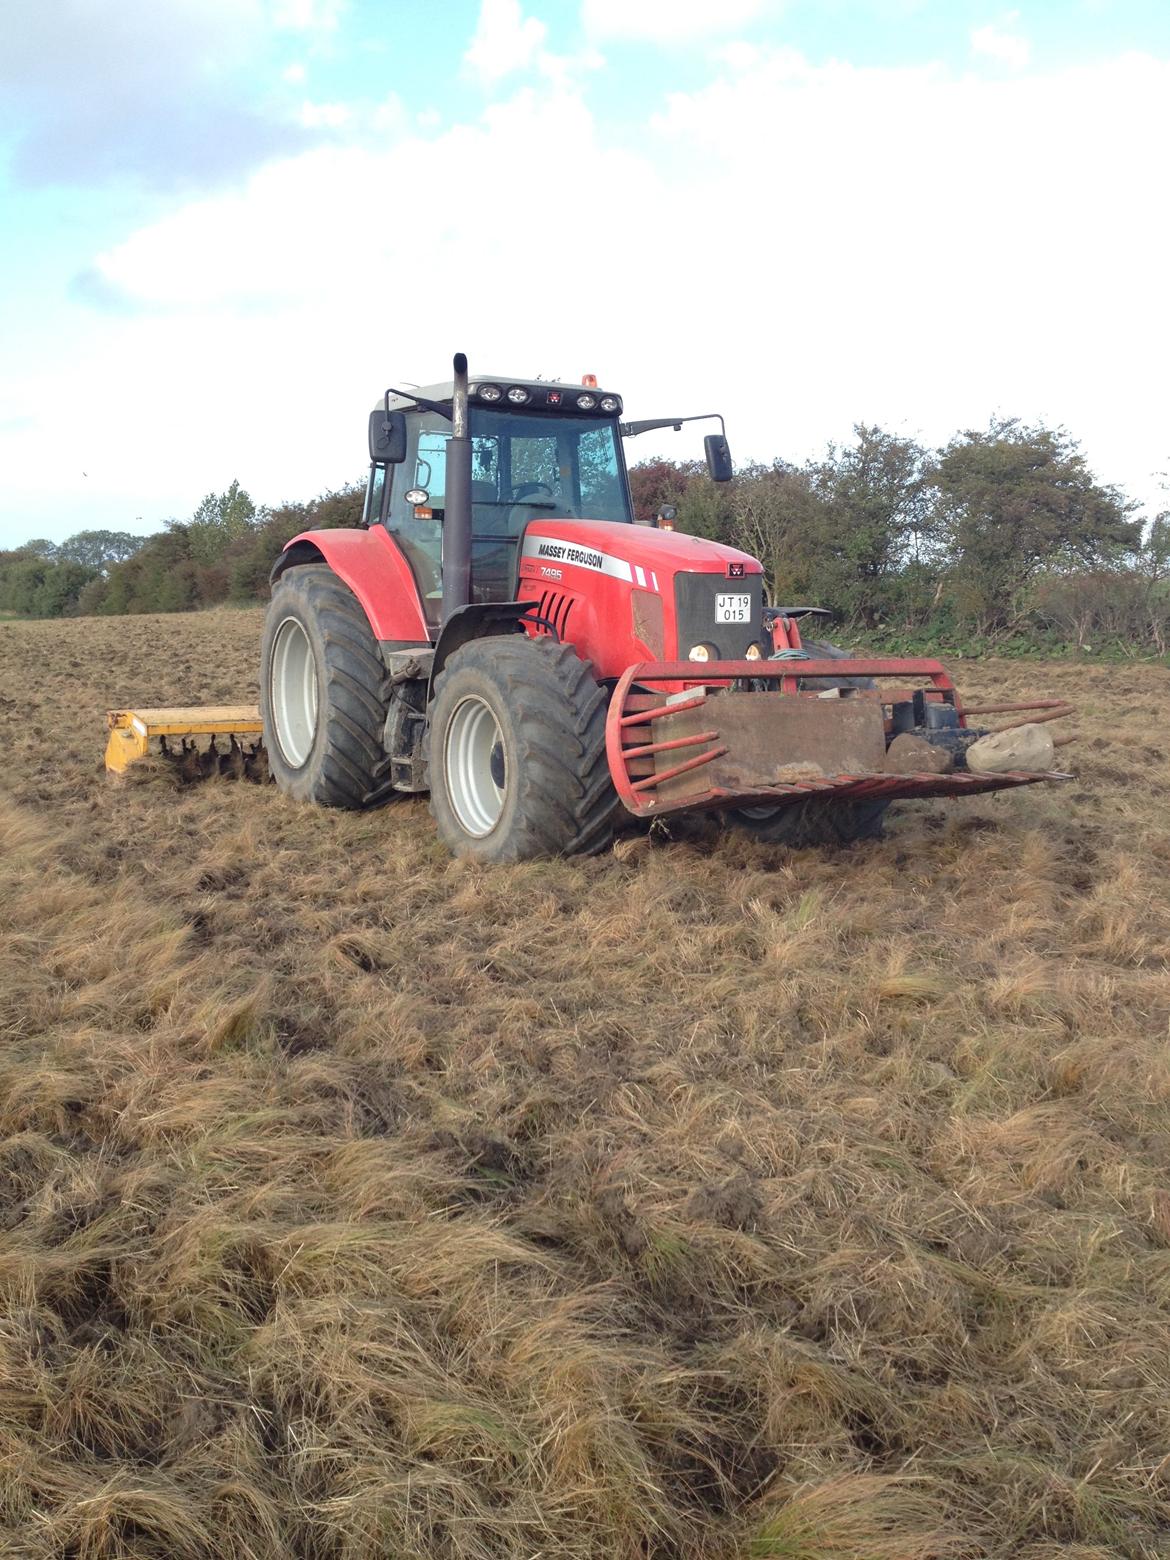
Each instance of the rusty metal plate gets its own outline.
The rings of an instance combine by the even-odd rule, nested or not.
[[[710,746],[728,750],[695,769],[660,783],[656,793],[664,804],[715,789],[735,792],[840,775],[868,775],[883,769],[886,749],[882,707],[875,700],[856,698],[801,698],[769,693],[717,692],[711,693],[701,707],[657,718],[652,725],[654,742],[671,741],[716,729],[719,738]],[[659,773],[678,763],[679,752],[665,751],[655,756]]]

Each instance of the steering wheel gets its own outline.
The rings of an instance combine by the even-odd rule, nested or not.
[[[550,485],[543,482],[527,482],[513,487],[507,517],[507,531],[514,536],[527,524],[536,517],[534,511],[545,510],[557,514],[559,502]]]

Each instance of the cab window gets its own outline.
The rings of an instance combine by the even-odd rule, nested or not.
[[[624,520],[629,513],[618,461],[618,443],[611,425],[594,427],[582,433],[577,446],[581,514],[591,517]]]
[[[363,523],[367,526],[378,523],[381,518],[386,481],[386,468],[380,465],[372,464],[367,489],[366,501],[363,516]]]
[[[445,487],[446,443],[450,435],[450,425],[436,415],[430,413],[411,419],[407,458],[397,469],[393,480],[386,520],[387,529],[395,536],[414,574],[428,625],[435,626],[440,621],[442,596],[442,520]],[[420,489],[427,494],[426,502],[416,505],[407,503],[405,494],[412,489]]]

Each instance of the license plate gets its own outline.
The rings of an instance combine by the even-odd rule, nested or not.
[[[751,610],[751,596],[747,594],[737,594],[717,593],[716,598],[715,622],[720,623],[745,623],[750,620]]]

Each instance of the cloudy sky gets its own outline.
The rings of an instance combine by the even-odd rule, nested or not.
[[[1093,466],[1152,510],[1168,503],[1158,474],[1170,468],[1167,167],[1170,150],[1170,4],[1152,0],[890,0],[3,0],[0,96],[0,546],[95,526],[148,532],[238,477],[260,503],[307,497],[362,474],[366,411],[387,384],[443,378],[456,348],[483,372],[573,378],[590,371],[624,393],[632,417],[724,410],[736,459],[804,458],[866,419],[937,442],[998,412],[1065,425],[1083,440]],[[666,436],[665,453],[695,456],[702,432]]]

